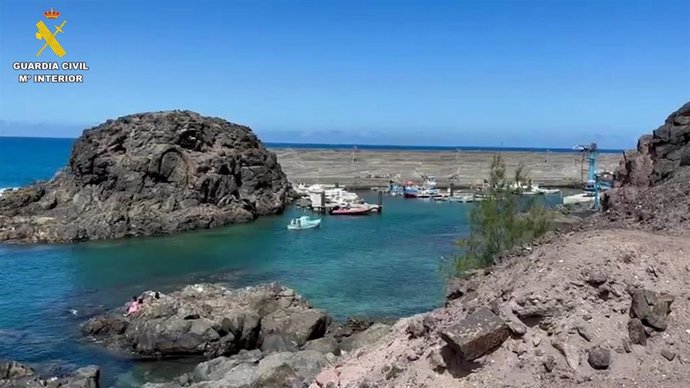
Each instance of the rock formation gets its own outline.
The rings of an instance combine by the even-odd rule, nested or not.
[[[51,180],[4,193],[0,198],[0,242],[69,242],[96,239],[107,239],[171,233],[250,221],[259,216],[279,213],[284,209],[290,187],[274,154],[266,150],[250,129],[218,118],[205,117],[189,111],[136,114],[109,121],[85,131],[74,145],[68,165]]]
[[[379,340],[390,332],[390,325],[363,319],[350,319],[345,324],[334,321],[324,312],[313,308],[291,289],[272,283],[233,290],[214,284],[191,285],[170,294],[147,291],[139,297],[144,300],[141,309],[130,316],[124,316],[125,306],[90,319],[82,327],[82,332],[113,350],[137,358],[156,358],[190,356],[201,356],[211,359],[198,365],[192,373],[184,375],[169,383],[146,385],[159,388],[176,387],[290,387],[307,385],[321,369],[333,365],[337,357]]]
[[[67,376],[44,378],[38,376],[34,370],[17,362],[10,361],[8,362],[0,362],[0,387],[5,388],[23,387],[26,388],[41,388],[45,387],[52,388],[99,388],[100,372],[99,367],[91,366],[78,369],[73,373]]]
[[[256,349],[268,340],[275,337],[296,347],[301,347],[310,340],[323,337],[331,319],[324,311],[314,309],[292,290],[274,283],[234,290],[211,284],[191,285],[171,294],[159,294],[157,299],[154,292],[146,292],[140,297],[144,303],[138,312],[128,317],[124,316],[124,308],[90,319],[82,328],[83,333],[103,341],[109,346],[145,358],[177,357],[185,355],[202,355],[209,358],[234,354],[243,349]]]
[[[645,135],[640,138],[636,150],[627,151],[614,174],[614,189],[605,193],[602,199],[603,207],[609,219],[614,220],[639,222],[642,227],[673,232],[687,230],[688,210],[690,203],[690,119],[690,101],[666,119],[665,123],[649,135]]]

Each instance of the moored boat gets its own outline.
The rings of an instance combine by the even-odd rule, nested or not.
[[[337,206],[330,210],[330,215],[367,215],[371,213],[373,209],[366,207],[341,207]]]
[[[290,223],[287,227],[288,230],[302,230],[318,228],[321,222],[321,219],[312,220],[309,216],[303,216],[301,217],[292,219]]]
[[[570,205],[574,204],[594,202],[595,197],[593,193],[582,192],[584,193],[575,194],[563,197],[563,205]]]

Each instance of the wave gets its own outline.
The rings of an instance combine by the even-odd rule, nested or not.
[[[2,196],[5,191],[15,190],[19,188],[15,187],[3,187],[5,188],[0,187],[0,196]]]

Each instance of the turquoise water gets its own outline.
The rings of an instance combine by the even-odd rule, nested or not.
[[[96,345],[85,342],[78,332],[78,325],[92,315],[122,304],[132,296],[148,289],[167,291],[197,281],[225,282],[234,287],[277,281],[295,289],[318,307],[325,309],[338,318],[359,314],[396,317],[422,312],[442,303],[441,259],[455,254],[454,241],[467,231],[466,219],[470,204],[428,202],[385,197],[383,214],[363,217],[325,216],[320,230],[286,231],[289,219],[304,213],[293,207],[281,216],[263,218],[254,223],[164,237],[64,245],[26,246],[0,245],[0,358],[16,359],[46,368],[54,364],[68,367],[89,364],[101,364],[106,385],[131,386],[145,380],[177,374],[193,362],[134,362],[116,358]],[[71,142],[62,140],[10,141],[0,138],[0,187],[14,186],[49,177],[66,162]]]

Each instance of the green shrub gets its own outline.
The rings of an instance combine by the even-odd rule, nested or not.
[[[533,199],[526,202],[522,201],[520,196],[514,194],[516,188],[506,178],[506,168],[502,156],[498,153],[492,160],[487,190],[484,200],[477,203],[470,212],[469,219],[470,231],[469,236],[458,241],[458,245],[463,249],[463,253],[454,259],[454,276],[461,276],[471,270],[492,265],[500,254],[542,235],[549,230],[551,218],[551,212]],[[525,169],[521,163],[516,170],[513,182],[526,182]]]

